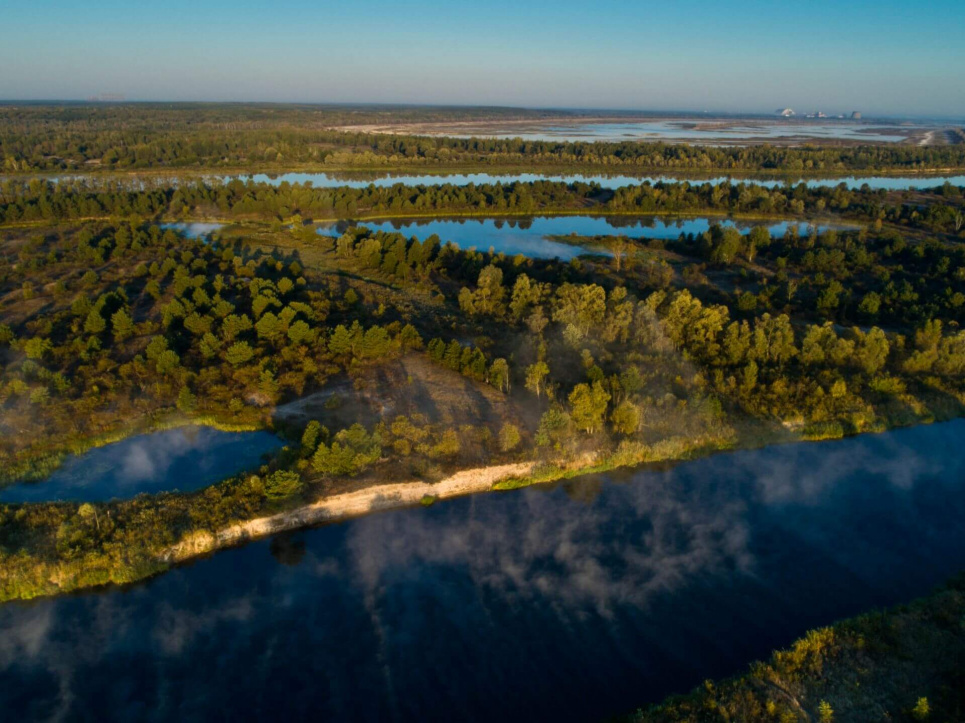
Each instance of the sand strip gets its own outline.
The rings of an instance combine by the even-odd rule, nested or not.
[[[213,533],[202,531],[193,533],[161,555],[165,562],[178,562],[219,549],[280,532],[304,527],[323,522],[336,521],[373,512],[417,504],[427,495],[440,499],[490,490],[495,482],[529,474],[535,465],[534,461],[464,470],[433,484],[417,481],[381,485],[354,492],[336,495],[293,510],[236,524]]]

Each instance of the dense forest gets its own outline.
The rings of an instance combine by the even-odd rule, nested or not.
[[[878,231],[886,224],[951,235],[965,231],[965,201],[961,189],[950,185],[916,192],[891,192],[866,188],[852,190],[843,185],[810,188],[804,183],[772,189],[737,182],[707,183],[669,182],[647,183],[607,190],[594,183],[546,181],[458,185],[453,184],[352,188],[314,188],[309,184],[272,184],[233,180],[227,183],[199,182],[133,188],[129,184],[114,182],[66,181],[58,183],[37,179],[22,181],[8,179],[0,184],[0,224],[127,216],[180,218],[255,219],[279,223],[387,217],[448,216],[520,216],[558,213],[606,215],[730,215],[740,217],[820,219],[839,216],[844,220],[860,220]]]
[[[1,466],[8,481],[43,477],[68,454],[143,429],[189,420],[233,427],[273,427],[291,443],[262,468],[193,494],[170,493],[86,506],[66,503],[0,505],[0,598],[25,597],[102,582],[135,579],[165,566],[163,551],[197,530],[209,530],[387,479],[440,479],[450,470],[505,460],[539,460],[537,471],[511,486],[588,469],[683,457],[716,449],[781,440],[826,438],[959,415],[963,409],[965,258],[953,222],[963,203],[960,189],[946,188],[909,197],[863,190],[660,184],[621,189],[605,199],[598,187],[547,183],[502,186],[316,190],[309,187],[196,184],[136,191],[34,181],[5,183],[0,208],[7,222],[0,256]],[[633,208],[760,210],[761,199],[798,214],[843,214],[860,227],[772,237],[763,226],[744,234],[722,226],[667,242],[636,235],[595,239],[609,253],[563,262],[458,249],[437,236],[422,239],[350,225],[337,238],[321,235],[303,218],[349,204],[379,212],[408,203],[430,209],[523,207],[585,209],[587,204]],[[157,221],[210,212],[246,221],[206,240],[188,239]],[[326,388],[339,390],[337,401],[308,416],[285,414],[290,404]],[[405,405],[419,385],[445,390],[447,398]],[[394,414],[355,412],[375,406]]]
[[[866,145],[819,148],[697,146],[634,142],[560,142],[513,139],[429,137],[352,132],[351,124],[444,120],[540,118],[541,112],[504,109],[438,109],[314,106],[167,104],[71,104],[67,105],[0,105],[0,169],[6,173],[158,169],[233,169],[258,170],[308,168],[323,170],[494,167],[556,168],[560,167],[642,172],[668,171],[814,173],[946,171],[965,168],[965,145],[931,146]]]

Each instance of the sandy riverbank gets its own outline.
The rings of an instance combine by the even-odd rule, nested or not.
[[[293,510],[236,524],[215,532],[196,532],[172,547],[161,557],[165,563],[175,563],[250,540],[319,523],[336,521],[373,512],[418,504],[425,496],[441,499],[490,490],[495,483],[511,478],[525,476],[534,469],[535,461],[463,470],[433,484],[417,481],[380,485],[353,492],[333,496]]]

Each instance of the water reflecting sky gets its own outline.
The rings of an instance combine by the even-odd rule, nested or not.
[[[66,459],[63,465],[45,480],[13,485],[0,490],[0,502],[12,503],[54,500],[97,501],[132,497],[142,492],[155,492],[175,490],[190,491],[210,485],[248,468],[257,467],[263,455],[279,448],[283,444],[279,438],[267,432],[225,432],[202,426],[189,426],[131,437]]]
[[[844,183],[848,188],[858,189],[865,185],[873,189],[906,190],[942,187],[946,181],[955,186],[965,186],[965,175],[939,176],[849,176],[803,179],[791,177],[778,179],[768,178],[713,176],[703,177],[680,175],[579,174],[526,173],[504,174],[495,173],[437,174],[365,174],[291,172],[276,174],[255,174],[251,176],[226,176],[221,180],[228,182],[236,178],[244,181],[251,180],[278,186],[284,183],[308,183],[321,188],[343,187],[364,188],[373,185],[377,187],[390,187],[399,183],[410,186],[450,184],[455,185],[508,183],[541,181],[597,183],[608,190],[648,182],[652,184],[681,182],[718,184],[727,182],[778,188],[803,182],[809,187],[834,186]]]
[[[871,189],[910,190],[941,187],[947,182],[954,186],[965,187],[965,175],[871,176],[835,176],[802,178],[791,176],[778,178],[675,174],[659,175],[631,173],[621,174],[487,173],[433,173],[429,174],[386,172],[292,172],[244,174],[232,176],[213,176],[205,174],[181,174],[161,175],[156,173],[115,175],[103,173],[95,174],[66,174],[54,176],[35,176],[56,182],[82,180],[92,183],[122,183],[134,188],[162,187],[205,180],[212,182],[249,181],[273,185],[310,183],[317,188],[365,188],[369,186],[388,187],[398,184],[411,186],[451,184],[456,185],[546,181],[597,183],[608,189],[643,184],[686,182],[693,184],[741,183],[776,188],[803,183],[810,187],[845,185],[853,190],[868,185]],[[0,182],[7,180],[30,180],[33,176],[0,176]]]
[[[795,445],[717,456],[662,471],[640,471],[509,493],[474,496],[296,533],[217,554],[131,588],[0,606],[0,708],[14,720],[203,720],[254,717],[287,720],[403,721],[594,720],[689,689],[707,677],[731,675],[814,626],[870,608],[912,599],[965,566],[965,466],[958,452],[965,421],[828,443]]]
[[[577,216],[573,215],[520,218],[487,218],[393,219],[381,221],[357,221],[355,225],[376,231],[397,232],[423,239],[435,234],[444,242],[451,241],[464,250],[474,248],[479,251],[493,250],[511,256],[519,254],[535,258],[557,258],[566,261],[585,253],[610,253],[604,250],[561,242],[553,238],[575,234],[581,236],[618,235],[674,240],[684,233],[701,235],[716,223],[724,227],[736,227],[746,234],[755,224],[734,221],[723,217],[663,218],[658,216],[630,217]],[[806,222],[783,221],[764,224],[773,236],[782,236],[789,226],[795,226],[800,234],[806,234],[811,224]],[[347,222],[319,225],[319,233],[337,235],[347,227]],[[840,225],[816,224],[817,230],[823,231],[829,228],[846,228]]]

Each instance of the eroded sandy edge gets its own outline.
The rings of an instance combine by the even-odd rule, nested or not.
[[[464,470],[433,484],[417,481],[375,486],[354,492],[336,495],[293,510],[232,525],[214,533],[203,531],[193,533],[161,555],[164,562],[175,563],[246,541],[323,522],[340,520],[373,512],[416,504],[426,495],[441,499],[490,490],[497,481],[528,475],[536,465],[534,461]]]

